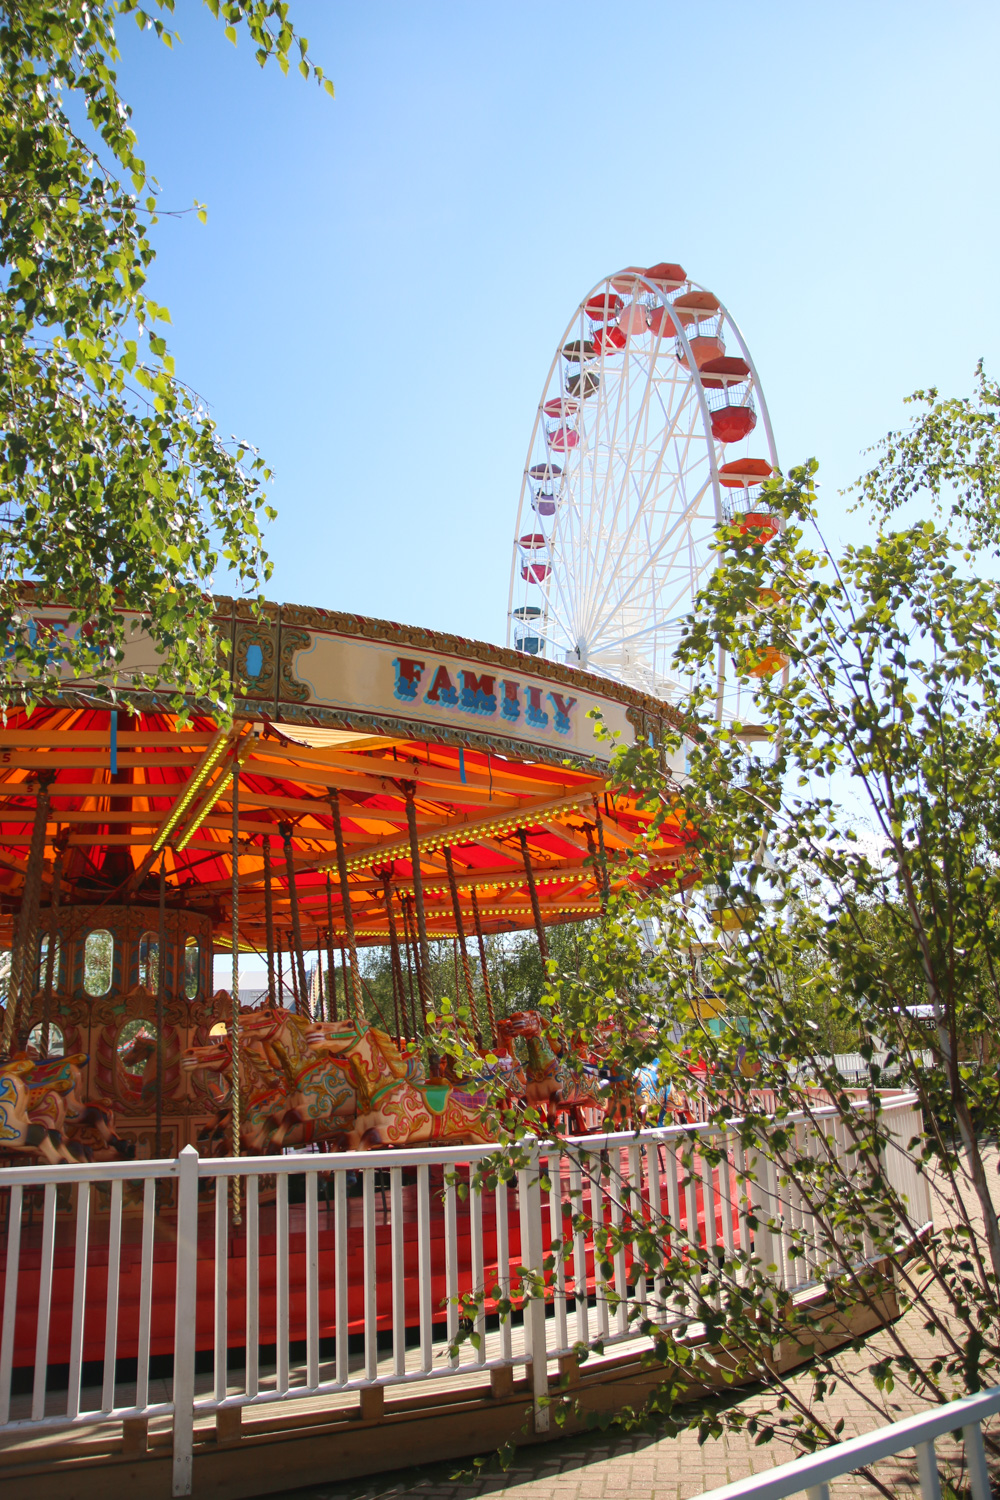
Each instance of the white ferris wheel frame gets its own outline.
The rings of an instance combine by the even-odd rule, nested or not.
[[[616,453],[626,449],[625,482],[620,487],[612,519],[617,520],[638,438],[638,426],[649,409],[656,368],[665,369],[669,360],[673,386],[685,386],[676,406],[671,405],[672,425],[662,436],[658,456],[628,531],[635,532],[649,504],[651,516],[662,489],[649,501],[654,479],[671,470],[669,450],[681,416],[693,403],[695,408],[682,435],[686,442],[684,459],[675,468],[674,497],[687,471],[684,467],[696,428],[704,439],[709,471],[693,496],[684,496],[677,514],[671,501],[669,531],[655,538],[648,557],[615,602],[619,610],[647,571],[653,568],[668,543],[674,547],[674,560],[686,550],[693,559],[692,520],[711,486],[715,524],[724,519],[720,469],[726,445],[713,438],[708,394],[690,344],[703,322],[715,322],[718,334],[730,331],[749,370],[747,383],[758,412],[772,468],[777,468],[777,455],[771,420],[756,367],[740,328],[726,306],[716,298],[717,310],[694,322],[691,336],[679,317],[672,318],[673,334],[655,333],[645,378],[645,395],[624,439],[619,440],[617,429],[625,380],[620,380],[614,437]],[[553,463],[544,407],[552,397],[554,379],[564,360],[563,349],[575,336],[583,341],[592,322],[585,308],[596,297],[629,286],[626,295],[652,297],[654,306],[672,309],[671,293],[708,291],[689,277],[668,291],[641,272],[628,268],[602,278],[580,301],[559,342],[548,371],[531,432],[518,506],[508,600],[508,645],[517,645],[516,628],[526,626],[523,618],[515,623],[515,600],[519,582],[523,596],[535,589],[542,600],[537,631],[547,647],[572,655],[566,644],[574,634],[567,620],[572,607],[566,595],[567,580],[559,574],[559,559],[552,557],[549,573],[542,584],[518,578],[526,555],[518,541],[529,516],[533,534],[543,534],[533,508],[535,494],[529,470],[540,462]],[[611,649],[627,647],[630,641],[654,638],[654,661],[659,642],[654,636],[693,603],[690,585],[681,581],[660,617],[616,638]],[[585,405],[585,373],[599,374],[596,403],[607,403],[606,361],[633,357],[628,347],[609,356],[604,342],[597,358],[580,361],[580,416]],[[593,552],[600,535],[585,532],[581,484],[579,546]],[[587,669],[618,680],[630,681],[628,674],[610,671],[598,658],[581,663]],[[646,689],[668,697],[679,685],[662,675]],[[614,567],[599,602],[606,603],[616,579]],[[719,715],[722,711],[724,662],[719,660]],[[560,625],[554,641],[547,633],[550,618]],[[688,574],[704,575],[711,561],[707,559]],[[609,458],[603,501],[611,485],[612,466]],[[594,504],[590,501],[588,523],[594,522]],[[565,397],[565,382],[560,376],[559,397]],[[596,461],[591,467],[596,479]],[[603,581],[603,567],[597,578]]]

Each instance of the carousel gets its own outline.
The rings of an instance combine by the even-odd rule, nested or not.
[[[172,1158],[188,1143],[215,1154],[266,1153],[303,1145],[358,1148],[491,1139],[481,1099],[442,1069],[433,1041],[430,944],[443,939],[454,945],[456,979],[476,1047],[501,1059],[513,1096],[564,1108],[579,1129],[596,1101],[560,1088],[548,1056],[526,1080],[516,1055],[539,1059],[530,1017],[498,1024],[486,959],[486,936],[533,928],[544,957],[547,926],[598,916],[621,863],[641,853],[644,883],[669,882],[684,856],[684,835],[667,824],[649,844],[647,818],[627,789],[609,785],[610,749],[677,723],[669,705],[634,688],[513,650],[317,609],[268,606],[262,618],[236,601],[219,599],[218,633],[230,641],[237,712],[223,723],[191,703],[182,716],[148,694],[112,710],[79,682],[33,712],[10,712],[0,733],[0,940],[10,952],[0,1065],[0,1148],[9,1162]],[[366,993],[357,950],[372,944],[389,949],[393,999],[378,1009]],[[239,1005],[237,966],[241,953],[267,972],[267,991],[253,1010]],[[136,632],[124,670],[148,669],[151,643]],[[32,617],[57,640],[67,612],[38,605]],[[214,959],[232,954],[233,984],[214,987]]]

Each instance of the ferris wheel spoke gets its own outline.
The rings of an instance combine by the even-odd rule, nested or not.
[[[654,471],[650,476],[645,493],[641,495],[632,524],[624,540],[626,546],[637,525],[644,517],[648,519],[657,508],[657,503],[661,496],[651,497],[650,490],[662,471],[667,444],[665,440],[661,445]],[[613,556],[609,548],[605,555],[598,583],[602,583],[610,567],[613,574],[621,555]],[[677,428],[684,410],[683,404],[673,424],[672,433],[676,433]],[[675,475],[671,493],[676,492],[679,477]],[[668,503],[668,511],[674,507],[671,499]],[[618,509],[613,519],[617,520]]]
[[[656,693],[677,693],[685,673],[673,670],[671,658],[689,608],[712,561],[723,450],[714,433],[732,431],[732,422],[717,424],[714,413],[722,407],[755,405],[762,417],[772,468],[776,463],[769,418],[744,339],[725,308],[680,272],[658,282],[630,272],[601,281],[577,308],[554,358],[535,421],[518,512],[518,529],[533,532],[527,550],[516,547],[509,594],[510,636],[518,618],[552,658],[577,651],[582,662]],[[701,366],[725,355],[722,335],[732,336],[743,357],[701,376]],[[557,417],[557,426],[546,427],[546,416]],[[524,608],[512,608],[516,592]]]
[[[624,592],[617,597],[616,608],[620,608],[622,604],[651,571],[665,548],[676,539],[679,531],[688,521],[691,512],[698,504],[712,477],[708,476],[687,507],[676,519],[673,525],[652,550],[649,556],[638,568]],[[613,576],[606,588],[602,604],[614,581]],[[683,546],[688,538],[683,532],[678,545]]]

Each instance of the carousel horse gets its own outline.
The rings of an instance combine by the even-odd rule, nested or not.
[[[111,1105],[103,1101],[99,1103],[87,1102],[67,1125],[70,1141],[82,1147],[89,1161],[104,1162],[135,1159],[136,1143],[122,1138],[114,1133],[114,1117]]]
[[[31,1073],[26,1079],[29,1095],[29,1113],[32,1123],[50,1132],[57,1132],[74,1160],[105,1161],[133,1159],[135,1152],[135,1144],[124,1140],[113,1133],[113,1113],[107,1101],[91,1101],[86,1098],[85,1073],[88,1055],[80,1053],[34,1061]]]
[[[273,1073],[250,1048],[241,1048],[238,1061],[241,1110],[240,1115],[240,1143],[251,1154],[268,1154],[272,1149],[272,1139],[285,1111],[286,1091],[276,1081]],[[227,1036],[218,1038],[207,1045],[185,1049],[181,1057],[181,1070],[192,1072],[202,1069],[224,1076],[232,1087],[232,1050],[230,1040]],[[231,1132],[232,1110],[228,1105],[220,1110],[210,1129],[199,1138],[199,1144],[207,1148],[208,1154],[215,1154],[214,1147],[224,1144],[227,1130]]]
[[[335,1057],[317,1056],[307,1039],[316,1024],[295,1013],[280,1009],[250,1013],[241,1024],[241,1035],[276,1061],[287,1085],[284,1111],[272,1137],[272,1150],[291,1144],[310,1144],[315,1141],[337,1139],[350,1132],[357,1112],[358,1104],[349,1063]]]
[[[588,1107],[597,1110],[603,1115],[608,1104],[597,1067],[580,1059],[571,1061],[565,1044],[560,1055],[545,1036],[543,1016],[537,1011],[514,1012],[499,1023],[500,1034],[508,1043],[516,1036],[524,1042],[527,1056],[525,1096],[529,1104],[546,1113],[550,1127],[554,1127],[559,1114],[566,1114],[573,1129],[578,1133],[584,1133],[586,1128],[583,1110]]]
[[[347,1137],[348,1149],[368,1149],[434,1141],[456,1143],[488,1143],[492,1134],[483,1117],[488,1102],[484,1093],[469,1093],[446,1082],[413,1083],[407,1075],[407,1065],[387,1033],[351,1022],[314,1024],[307,1039],[315,1051],[346,1059],[351,1067],[360,1110]]]
[[[35,1061],[27,1081],[30,1097],[29,1112],[34,1122],[63,1133],[67,1123],[76,1120],[86,1107],[84,1072],[88,1059],[88,1055],[81,1053]]]
[[[27,1154],[40,1157],[47,1165],[56,1165],[64,1162],[75,1163],[79,1158],[68,1149],[59,1131],[34,1122],[29,1118],[30,1094],[28,1081],[34,1065],[28,1057],[16,1057],[0,1063],[0,1151],[12,1154]]]
[[[495,1064],[483,1063],[483,1077],[498,1084],[503,1088],[507,1108],[525,1104],[527,1088],[527,1077],[523,1066],[511,1047],[509,1039],[505,1037],[501,1031],[497,1044],[491,1051],[496,1060]],[[488,1052],[484,1051],[483,1056],[489,1056]]]
[[[140,1033],[120,1055],[121,1074],[124,1085],[123,1092],[139,1099],[142,1103],[151,1104],[155,1101],[157,1068],[157,1044],[155,1038]]]

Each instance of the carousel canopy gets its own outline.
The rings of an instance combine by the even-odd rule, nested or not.
[[[47,905],[58,860],[61,904],[156,904],[162,862],[168,903],[210,916],[216,946],[230,946],[233,861],[237,863],[240,944],[248,949],[265,950],[265,861],[269,858],[275,926],[290,931],[295,898],[306,947],[345,937],[343,869],[359,943],[388,942],[386,897],[413,894],[416,858],[431,938],[455,933],[454,896],[468,910],[475,891],[482,927],[491,933],[531,926],[533,918],[525,855],[531,867],[543,922],[575,920],[600,911],[598,822],[610,863],[645,846],[646,817],[626,788],[609,786],[610,741],[597,738],[595,712],[625,742],[654,731],[672,711],[660,701],[580,671],[459,638],[316,610],[268,606],[262,620],[231,600],[219,600],[219,631],[230,638],[239,710],[224,723],[191,704],[187,717],[169,710],[155,692],[130,693],[130,706],[113,709],[96,699],[98,684],[68,683],[64,695],[32,711],[10,710],[0,732],[0,939],[12,941],[40,799],[45,825],[39,904]],[[683,851],[680,835],[666,828],[647,857],[651,870],[667,870]],[[149,672],[150,643],[136,632],[125,669]],[[56,634],[66,611],[38,609],[35,618]],[[238,781],[236,846],[233,841],[233,788]]]

